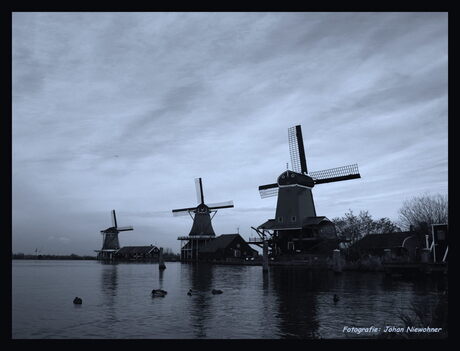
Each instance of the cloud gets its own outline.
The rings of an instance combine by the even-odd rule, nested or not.
[[[319,170],[358,162],[362,179],[314,187],[314,195],[318,214],[333,217],[341,215],[350,208],[368,209],[375,217],[396,217],[398,207],[404,199],[424,191],[443,192],[447,191],[447,13],[254,13],[13,13],[13,250],[26,251],[50,236],[70,238],[69,246],[50,244],[49,251],[74,250],[88,255],[101,245],[100,230],[110,222],[110,209],[116,209],[124,223],[136,229],[120,238],[122,245],[157,242],[178,251],[177,236],[190,230],[190,218],[172,218],[171,209],[196,204],[194,178],[203,177],[206,202],[234,200],[235,208],[220,212],[213,220],[216,231],[234,232],[238,226],[244,235],[274,215],[277,198],[261,200],[257,189],[260,184],[273,183],[290,161],[286,129],[301,123],[309,170]]]

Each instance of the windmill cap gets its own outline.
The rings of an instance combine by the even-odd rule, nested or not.
[[[300,185],[309,187],[313,187],[315,183],[311,177],[307,175],[305,175],[291,171],[288,170],[284,172],[278,177],[277,182],[279,186],[288,185]]]
[[[196,209],[197,212],[209,212],[209,207],[203,203],[199,205],[198,205]]]

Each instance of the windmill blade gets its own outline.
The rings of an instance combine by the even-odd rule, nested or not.
[[[231,199],[230,201],[222,202],[218,203],[208,204],[208,206],[210,210],[215,209],[229,208],[233,208],[234,206],[233,202]]]
[[[117,223],[116,218],[115,210],[112,210],[112,226],[116,228],[117,227]]]
[[[288,129],[289,151],[290,149],[291,162],[292,168],[294,172],[304,174],[308,173],[307,167],[304,147],[301,126],[297,125]]]
[[[196,178],[195,181],[196,190],[197,198],[197,203],[200,204],[204,203],[204,199],[202,183],[202,179],[200,178]]]
[[[122,227],[118,227],[117,230],[120,231],[132,231],[133,229],[133,227],[131,226],[126,226]]]
[[[176,217],[183,216],[187,216],[197,208],[193,208],[193,210],[186,211],[174,212],[173,211],[173,216]]]
[[[173,213],[173,217],[178,217],[187,216],[197,208],[195,207],[194,206],[193,210],[186,211],[174,212]]]
[[[275,196],[278,194],[278,184],[276,183],[272,183],[274,184],[269,184],[261,186],[259,186],[259,191],[261,198],[265,198]]]
[[[196,207],[192,207],[188,208],[176,209],[172,210],[173,215],[176,216],[180,215],[187,214],[192,211],[195,211],[196,209]]]
[[[346,180],[360,178],[359,170],[357,164],[350,165],[329,169],[325,170],[312,172],[309,174],[314,180],[316,184],[321,184],[325,183],[336,182]]]

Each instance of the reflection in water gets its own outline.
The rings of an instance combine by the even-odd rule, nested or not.
[[[163,284],[164,270],[160,269],[159,272],[159,289],[163,289]]]
[[[263,279],[263,295],[266,296],[268,295],[269,283],[269,272],[267,271],[262,271]]]
[[[195,337],[200,338],[206,337],[206,332],[208,319],[211,317],[210,294],[210,290],[212,289],[213,279],[213,271],[216,266],[204,263],[191,263],[186,265],[189,270],[192,293],[191,300],[192,306],[191,310],[192,326],[194,327]]]
[[[278,314],[276,315],[279,320],[279,331],[282,337],[287,338],[318,338],[318,321],[316,317],[316,308],[315,303],[316,291],[318,282],[312,272],[301,269],[296,269],[285,267],[272,267],[270,270],[270,276],[273,290],[278,298]]]
[[[383,326],[388,325],[403,326],[399,313],[405,313],[416,322],[417,326],[446,327],[447,303],[439,299],[447,300],[447,278],[437,280],[426,277],[411,280],[386,277],[383,273],[345,272],[337,276],[332,272],[314,272],[301,267],[272,267],[265,275],[260,266],[237,266],[171,263],[165,271],[159,271],[155,264],[100,264],[96,262],[66,261],[59,263],[55,261],[35,262],[15,260],[13,274],[12,335],[16,338],[166,338],[171,339],[182,338],[244,339],[263,338],[351,338],[364,336],[343,333],[344,326],[355,327]],[[151,299],[150,290],[159,286],[169,292],[165,298]],[[419,323],[415,312],[424,310],[428,309],[425,322]],[[72,303],[75,294],[83,297],[83,305],[76,309]],[[222,295],[211,295],[212,288],[224,290]],[[434,320],[431,315],[436,309],[441,310]],[[332,302],[335,293],[341,298],[337,303]],[[192,296],[186,296],[189,289],[193,290]],[[414,303],[417,310],[410,309]]]
[[[108,307],[107,308],[107,312],[106,318],[108,321],[112,321],[116,320],[116,313],[117,307],[115,301],[117,295],[118,277],[118,263],[106,263],[102,261],[101,264],[103,265],[102,270],[101,288],[103,295],[104,306]]]

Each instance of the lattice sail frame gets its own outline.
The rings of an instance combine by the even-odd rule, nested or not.
[[[291,160],[291,166],[293,171],[297,173],[302,173],[301,166],[299,151],[296,130],[296,126],[295,126],[288,128],[288,134],[289,148]]]
[[[203,191],[202,182],[201,178],[195,178],[195,186],[196,190],[197,202],[198,205],[202,203],[204,203],[204,196]]]
[[[271,188],[259,190],[260,195],[262,199],[265,198],[276,196],[278,195],[278,191],[279,189],[278,187],[274,187],[272,188]]]
[[[308,174],[315,180],[315,183],[322,183],[336,181],[343,179],[350,179],[354,177],[360,177],[358,166],[357,164],[349,165],[330,169],[312,172]]]
[[[116,228],[117,227],[117,223],[115,210],[112,210],[111,213],[112,226]]]

